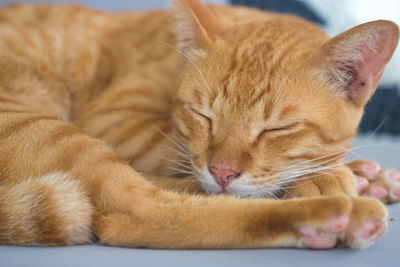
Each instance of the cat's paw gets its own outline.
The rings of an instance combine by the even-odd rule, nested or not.
[[[359,195],[375,197],[385,203],[395,203],[400,201],[400,173],[396,169],[390,168],[386,168],[382,169],[377,163],[373,161],[363,160],[359,160],[348,163],[348,165],[356,176],[357,184],[357,190]]]
[[[333,216],[327,219],[321,224],[314,223],[299,227],[300,239],[301,245],[304,247],[314,249],[326,249],[333,248],[337,246],[343,246],[353,248],[363,248],[369,246],[383,234],[386,228],[387,216],[385,207],[378,201],[372,198],[358,197],[353,200],[351,212]]]
[[[347,228],[349,224],[350,218],[349,214],[343,214],[343,215],[331,218],[326,221],[323,225],[318,227],[312,226],[304,226],[299,228],[299,232],[301,233],[301,242],[303,246],[308,248],[315,249],[327,249],[335,247],[338,241],[340,240],[341,232]]]
[[[350,218],[350,222],[348,227],[345,232],[344,243],[347,246],[353,248],[365,248],[371,244],[380,237],[382,236],[386,228],[387,220],[387,213],[386,209],[382,203],[373,198],[365,197],[358,197],[353,200],[353,207],[352,212]]]

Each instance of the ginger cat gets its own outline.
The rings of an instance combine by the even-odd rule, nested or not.
[[[100,243],[115,246],[160,248],[239,248],[284,247],[331,248],[339,244],[354,248],[365,248],[383,234],[387,222],[385,206],[375,198],[357,196],[357,192],[378,197],[385,202],[399,201],[399,174],[393,170],[380,170],[376,164],[363,161],[345,165],[342,161],[356,132],[365,104],[374,92],[386,64],[392,56],[399,38],[399,28],[390,21],[377,21],[363,24],[331,39],[315,26],[299,18],[240,7],[207,6],[196,0],[175,0],[173,11],[155,11],[144,13],[104,13],[77,6],[47,5],[9,5],[0,10],[0,244],[52,246],[90,243],[96,235]],[[358,189],[353,171],[358,176]]]

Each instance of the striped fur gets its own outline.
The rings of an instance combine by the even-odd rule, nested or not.
[[[397,43],[398,30],[394,24],[383,21],[364,26],[332,41],[316,27],[298,18],[239,7],[208,7],[195,0],[176,0],[175,11],[155,11],[144,13],[104,13],[77,6],[19,4],[1,7],[0,16],[0,244],[35,245],[67,245],[91,242],[94,233],[102,243],[117,246],[167,248],[205,248],[304,247],[299,226],[324,227],[324,222],[340,215],[351,217],[351,225],[336,236],[352,248],[370,245],[372,239],[361,239],[350,230],[364,221],[375,220],[385,225],[385,208],[374,200],[331,195],[339,193],[356,194],[353,174],[340,161],[351,143],[370,92],[357,91],[357,106],[353,95],[348,98],[345,84],[338,90],[339,82],[351,83],[352,70],[369,78],[372,72],[362,64],[382,50],[383,61],[373,58],[380,67],[387,63]],[[205,192],[217,194],[222,192],[208,170],[209,161],[234,162],[246,171],[244,176],[232,183],[224,193],[249,198],[308,196],[313,198],[274,201],[266,199],[249,200],[225,196],[202,196],[190,194]],[[361,43],[364,35],[377,45],[360,53],[343,72],[340,58],[334,58],[336,51],[347,45],[356,36]],[[306,184],[291,188],[286,185],[304,181],[304,176],[318,174]],[[374,32],[390,45],[382,45],[379,38],[373,39]],[[197,178],[176,179],[160,176],[184,177],[193,175]],[[388,37],[381,29],[391,30],[392,37]]]

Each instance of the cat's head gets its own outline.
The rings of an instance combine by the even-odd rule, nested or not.
[[[185,140],[191,157],[193,171],[199,182],[206,191],[213,193],[225,193],[245,197],[268,197],[292,181],[307,173],[324,170],[324,166],[334,166],[350,146],[361,118],[364,106],[375,90],[384,68],[395,50],[399,36],[398,26],[388,21],[376,21],[358,26],[330,40],[316,27],[297,18],[289,17],[270,20],[254,10],[254,20],[241,23],[235,23],[196,0],[176,0],[175,4],[178,17],[177,32],[178,47],[187,64],[177,96],[174,117],[177,129]]]

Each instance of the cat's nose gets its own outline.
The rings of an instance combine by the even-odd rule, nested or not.
[[[233,180],[237,178],[241,175],[242,171],[238,170],[234,167],[230,166],[216,165],[218,166],[210,166],[209,169],[210,173],[214,176],[215,181],[224,188]]]

